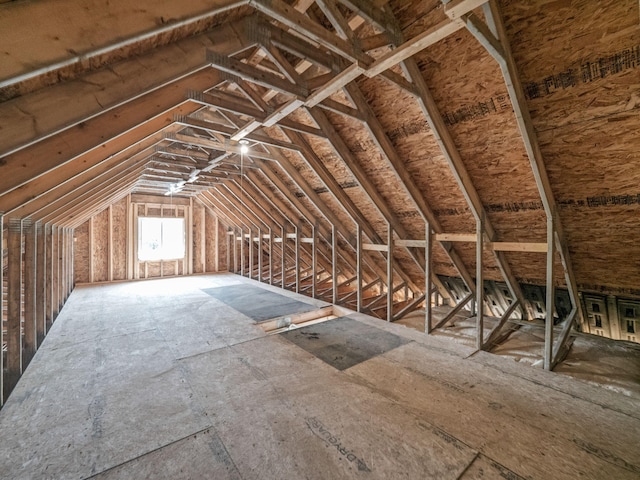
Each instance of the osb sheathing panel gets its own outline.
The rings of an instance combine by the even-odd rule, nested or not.
[[[217,249],[220,255],[221,245],[219,244],[223,244],[226,250],[226,232],[219,240],[216,244],[215,218],[211,213],[209,209],[205,207],[205,247],[206,251],[205,266],[205,270],[208,272],[212,272],[216,271],[215,266],[215,257],[216,251]],[[226,263],[226,256],[222,256],[220,260]]]
[[[377,79],[372,79],[360,83],[369,103],[393,144],[408,171],[432,210],[455,209],[463,213],[467,204],[428,126],[426,119],[417,102],[412,96]],[[474,225],[473,217],[469,214],[468,218],[460,217],[455,220],[466,223],[443,225],[447,232],[468,232]],[[418,222],[405,222],[410,229],[415,230]]]
[[[108,276],[109,260],[109,213],[107,208],[93,218],[93,242],[91,255],[93,264],[93,272],[94,276],[93,280],[97,282],[109,280]]]
[[[217,233],[219,241],[216,247],[218,249],[219,261],[219,267],[218,271],[226,271],[231,267],[227,263],[227,253],[229,245],[227,242],[228,235],[227,234],[227,228],[219,219],[218,225],[218,229]],[[228,259],[232,262],[232,256]],[[213,221],[213,217],[209,218]],[[215,240],[212,236],[211,240]],[[229,252],[231,255],[232,251]]]
[[[73,262],[74,274],[74,281],[77,283],[88,283],[90,279],[89,276],[89,263],[91,259],[91,255],[89,249],[89,220],[80,226],[74,229],[74,258]]]
[[[126,198],[117,202],[112,205],[113,229],[112,233],[113,243],[112,249],[113,255],[113,280],[120,280],[126,279],[127,271],[126,272],[127,244],[127,201]]]
[[[639,294],[640,276],[637,260],[640,256],[636,240],[640,235],[639,209],[640,197],[640,138],[636,133],[640,120],[640,34],[638,2],[633,0],[608,0],[597,2],[583,1],[533,5],[510,1],[501,2],[511,45],[523,84],[554,194],[559,203],[561,218],[566,232],[577,282],[586,290]]]
[[[203,213],[204,207],[198,202],[194,202],[192,213],[193,221],[192,228],[193,256],[193,273],[203,273],[203,261],[205,260],[202,256],[202,251],[201,246],[205,239],[203,236],[203,227],[204,229],[203,220],[204,220]]]
[[[159,261],[155,261],[153,262],[146,262],[147,268],[147,278],[161,277],[161,262]]]
[[[462,30],[421,53],[417,57],[425,79],[443,116],[467,170],[483,204],[506,204],[515,201],[530,201],[539,199],[539,194],[516,122],[501,73],[496,63],[485,50],[466,30]]]
[[[343,139],[369,180],[373,184],[376,191],[383,197],[385,202],[399,218],[403,213],[410,212],[413,206],[410,200],[403,195],[402,189],[394,174],[388,167],[381,154],[371,142],[369,134],[360,123],[340,115],[327,113],[327,116]],[[363,188],[354,188],[345,190],[358,208],[370,222],[380,237],[384,237],[387,227],[387,222],[378,211],[377,207],[369,199]]]
[[[332,175],[335,180],[344,188],[348,186],[356,184],[356,181],[345,164],[335,152],[331,144],[326,140],[314,136],[302,134],[303,136],[319,158]]]

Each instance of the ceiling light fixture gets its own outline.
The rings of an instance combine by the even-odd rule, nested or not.
[[[239,143],[241,146],[241,148],[240,149],[242,154],[247,154],[249,150],[248,143],[248,141],[243,139],[244,140],[240,140]]]

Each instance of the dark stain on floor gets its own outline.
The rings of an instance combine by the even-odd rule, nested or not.
[[[410,342],[410,340],[369,325],[362,323],[347,317],[340,317],[335,319],[309,326],[287,331],[280,334],[285,338],[338,370],[344,370]]]
[[[254,286],[242,284],[214,288],[202,289],[202,291],[217,299],[250,318],[256,322],[260,322],[288,315],[311,311],[320,308],[314,305],[292,299],[289,297]]]

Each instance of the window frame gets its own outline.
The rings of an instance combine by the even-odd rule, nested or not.
[[[184,217],[139,216],[137,228],[137,251],[136,258],[140,262],[174,261],[184,259],[186,254],[186,222]],[[160,255],[148,255],[150,249],[142,244],[150,239],[144,237],[146,231],[148,232],[150,221],[159,223],[160,233],[160,242],[159,249]],[[172,248],[165,243],[169,241],[165,235],[165,231],[169,223],[179,223],[182,229],[178,235],[181,241],[181,245],[175,246]],[[150,232],[147,236],[158,235]]]

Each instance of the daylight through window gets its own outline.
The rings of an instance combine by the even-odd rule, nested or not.
[[[184,258],[185,253],[185,231],[183,218],[172,218],[140,217],[138,227],[138,260],[143,261],[172,260]]]

